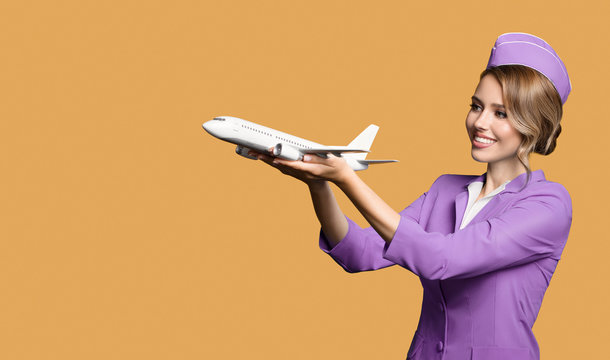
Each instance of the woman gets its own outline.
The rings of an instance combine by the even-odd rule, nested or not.
[[[466,129],[472,145],[472,157],[477,161],[487,163],[487,172],[481,176],[441,175],[428,191],[398,214],[381,199],[338,157],[307,156],[301,161],[288,161],[256,153],[260,159],[307,184],[321,225],[320,247],[348,272],[369,271],[397,264],[420,276],[424,291],[420,321],[408,353],[407,359],[539,359],[539,349],[532,331],[544,294],[565,245],[571,224],[572,212],[570,195],[562,185],[546,180],[542,170],[530,171],[528,157],[531,152],[547,155],[554,150],[561,127],[562,106],[572,88],[565,67],[548,43],[532,35],[521,33],[500,35],[495,44],[487,68],[482,74],[466,119]],[[372,226],[363,230],[342,213],[328,184],[329,180],[337,185],[350,199]]]

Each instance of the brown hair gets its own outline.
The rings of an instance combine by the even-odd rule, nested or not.
[[[516,156],[525,167],[527,172],[527,179],[524,186],[529,182],[531,175],[531,170],[529,166],[529,154],[533,152],[543,155],[548,155],[553,152],[556,146],[556,141],[561,132],[562,102],[559,94],[550,80],[539,72],[531,68],[521,65],[503,65],[489,68],[482,72],[480,79],[487,75],[492,75],[498,80],[502,87],[504,102],[513,126],[522,136],[522,140]]]

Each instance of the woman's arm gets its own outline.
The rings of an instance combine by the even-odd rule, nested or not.
[[[302,161],[290,161],[271,157],[264,154],[256,154],[260,159],[277,168],[285,174],[290,175],[308,184],[310,189],[315,211],[324,232],[332,246],[336,245],[346,234],[348,225],[328,185],[325,180],[335,183],[348,197],[368,222],[388,244],[392,239],[400,221],[400,215],[379,197],[367,184],[362,181],[343,159],[329,154],[327,159],[307,154]]]
[[[466,278],[478,276],[489,272],[533,262],[545,258],[559,260],[568,237],[572,219],[571,198],[563,186],[556,183],[537,183],[535,188],[517,195],[500,193],[495,200],[500,202],[501,196],[520,196],[506,209],[487,219],[469,225],[453,233],[447,234],[435,231],[428,231],[412,217],[402,217],[400,224],[390,245],[384,248],[382,257],[410,270],[421,277],[432,280],[443,280],[453,278]]]
[[[331,248],[337,245],[346,235],[348,231],[348,223],[336,200],[327,180],[324,176],[313,175],[315,174],[328,174],[332,173],[333,177],[339,175],[340,172],[335,169],[339,163],[335,161],[324,165],[320,163],[314,164],[311,158],[325,159],[315,156],[309,155],[303,160],[312,162],[307,164],[300,161],[284,161],[266,154],[251,151],[250,155],[254,156],[282,172],[283,174],[291,176],[302,181],[308,185],[312,201],[316,215],[321,225],[322,230]],[[273,153],[273,147],[268,152]],[[310,166],[304,169],[302,165]]]
[[[329,181],[339,184],[341,189],[348,194],[352,200],[365,215],[368,221],[376,223],[377,228],[385,230],[389,240],[395,230],[400,217],[364,184],[343,159],[331,155],[326,159],[316,156],[307,155],[302,161],[286,161],[263,154],[252,152],[254,156],[282,172],[303,181],[308,185],[315,211],[322,228],[320,236],[320,248],[329,255],[349,273],[375,270],[394,265],[392,261],[383,258],[382,254],[386,243],[373,227],[361,228],[342,213],[329,186]],[[424,194],[400,214],[417,219],[425,194]],[[387,218],[395,215],[398,219],[388,222]]]
[[[348,231],[348,223],[338,204],[330,187],[327,181],[308,183],[311,197],[316,215],[321,225],[322,230],[331,248],[335,246],[344,238]]]

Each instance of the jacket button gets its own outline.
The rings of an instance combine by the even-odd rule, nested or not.
[[[439,341],[437,345],[437,350],[438,352],[442,352],[444,348],[444,345],[442,341]]]

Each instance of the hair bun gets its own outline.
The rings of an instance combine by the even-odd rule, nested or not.
[[[546,145],[544,139],[540,139],[538,143],[535,145],[534,152],[543,155],[548,155],[552,153],[556,147],[557,140],[562,130],[561,124],[558,124],[558,126],[552,137],[547,140],[549,140]]]

